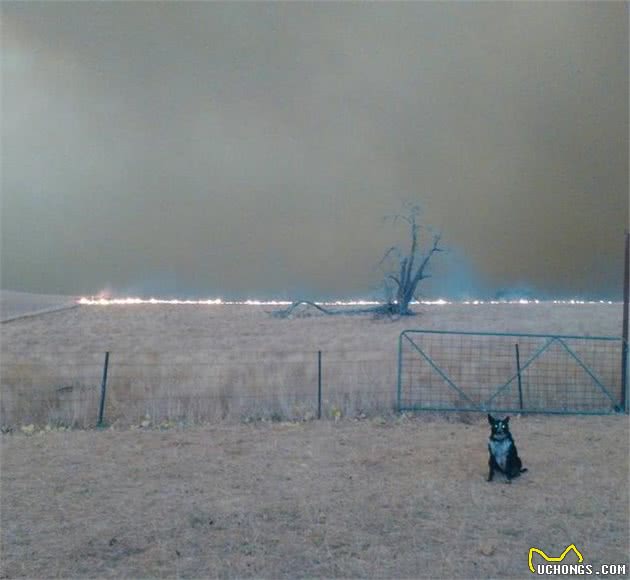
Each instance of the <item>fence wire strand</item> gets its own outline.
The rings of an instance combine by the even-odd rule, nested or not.
[[[104,417],[106,422],[138,422],[148,415],[154,420],[211,420],[215,418],[280,417],[290,419],[308,418],[318,414],[319,384],[322,388],[322,416],[343,416],[366,412],[392,412],[395,406],[395,370],[394,357],[366,357],[362,351],[337,351],[323,357],[324,364],[318,376],[317,351],[234,351],[184,353],[162,352],[110,353],[108,360]],[[33,352],[21,357],[4,355],[1,377],[0,425],[55,422],[86,426],[95,425],[102,389],[104,353],[55,352]]]

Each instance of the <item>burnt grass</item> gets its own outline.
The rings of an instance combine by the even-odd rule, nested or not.
[[[629,535],[628,464],[629,417],[513,417],[512,430],[528,473],[507,486],[500,477],[487,484],[487,422],[480,414],[465,418],[425,415],[421,417],[288,423],[216,424],[183,429],[72,431],[1,435],[1,578],[96,577],[255,577],[278,578],[323,577],[442,578],[531,577],[527,564],[528,549],[533,546],[558,556],[570,542],[577,545],[588,564],[627,563]]]

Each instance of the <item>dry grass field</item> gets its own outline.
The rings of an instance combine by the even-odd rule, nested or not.
[[[628,417],[515,417],[511,427],[528,472],[508,486],[499,478],[487,484],[487,421],[478,415],[464,422],[425,415],[418,419],[237,424],[223,423],[181,430],[70,431],[1,437],[2,463],[2,578],[151,578],[283,578],[328,577],[399,578],[530,578],[527,561],[529,547],[536,546],[555,556],[573,542],[595,570],[603,563],[629,563],[628,456]]]
[[[2,381],[1,424],[14,432],[0,436],[1,578],[57,578],[146,577],[219,578],[258,577],[502,578],[529,577],[527,550],[534,545],[553,555],[575,542],[589,564],[629,563],[629,424],[627,416],[583,417],[514,416],[511,426],[528,472],[511,485],[487,481],[487,422],[481,414],[398,416],[391,413],[395,387],[397,338],[407,328],[601,335],[620,335],[621,305],[469,305],[421,306],[417,318],[393,322],[360,317],[310,317],[281,320],[269,316],[270,307],[234,306],[129,306],[83,307],[2,323]],[[112,351],[106,419],[113,426],[104,430],[58,430],[58,425],[94,426],[103,352]],[[286,418],[312,417],[317,350],[323,350],[324,416],[338,420],[286,422]],[[276,421],[248,421],[267,417]]]
[[[111,351],[105,416],[109,423],[138,424],[148,415],[152,422],[272,418],[291,419],[308,418],[315,412],[317,396],[317,351],[322,350],[323,413],[331,417],[390,412],[395,402],[398,335],[408,328],[620,336],[621,330],[621,304],[562,304],[542,303],[538,304],[426,305],[417,307],[418,316],[393,322],[362,316],[327,317],[322,315],[284,320],[271,317],[272,306],[232,306],[154,305],[86,306],[2,324],[2,403],[0,407],[0,426],[62,424],[86,427],[95,424],[105,350]]]

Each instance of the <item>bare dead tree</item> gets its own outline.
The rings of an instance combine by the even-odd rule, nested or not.
[[[428,228],[419,224],[420,208],[416,205],[407,206],[407,213],[393,216],[393,222],[403,221],[408,225],[410,240],[408,250],[404,250],[399,246],[393,246],[387,250],[380,263],[381,265],[392,261],[396,264],[385,271],[384,285],[387,298],[386,306],[393,312],[401,316],[413,315],[413,311],[408,306],[414,300],[419,300],[418,287],[422,281],[430,277],[429,265],[435,254],[444,250],[440,246],[441,234],[433,232]],[[422,239],[424,232],[430,237],[430,242],[424,251],[422,248]]]
[[[386,251],[379,264],[384,274],[383,286],[385,293],[386,303],[368,308],[338,309],[328,309],[308,301],[295,301],[288,308],[272,313],[274,317],[285,318],[293,317],[300,306],[307,306],[327,315],[371,314],[377,317],[387,317],[394,319],[403,316],[410,316],[414,314],[409,305],[414,300],[419,300],[418,289],[421,282],[430,277],[429,266],[432,259],[437,253],[444,251],[440,246],[441,234],[435,233],[429,228],[420,224],[419,219],[421,211],[418,205],[406,205],[406,212],[392,217],[394,224],[401,221],[409,226],[409,247],[405,250],[399,246],[393,246]],[[426,238],[430,238],[430,242],[425,244]]]

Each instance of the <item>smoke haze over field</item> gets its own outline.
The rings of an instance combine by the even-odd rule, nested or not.
[[[406,200],[421,202],[426,222],[442,232],[449,254],[439,256],[427,295],[492,295],[501,289],[522,288],[542,296],[621,297],[624,228],[628,227],[628,7],[626,3],[568,3],[348,2],[344,3],[96,2],[2,2],[2,287],[33,292],[90,294],[106,288],[120,294],[246,297],[347,297],[375,295],[381,255],[405,233],[381,218],[399,211]]]

